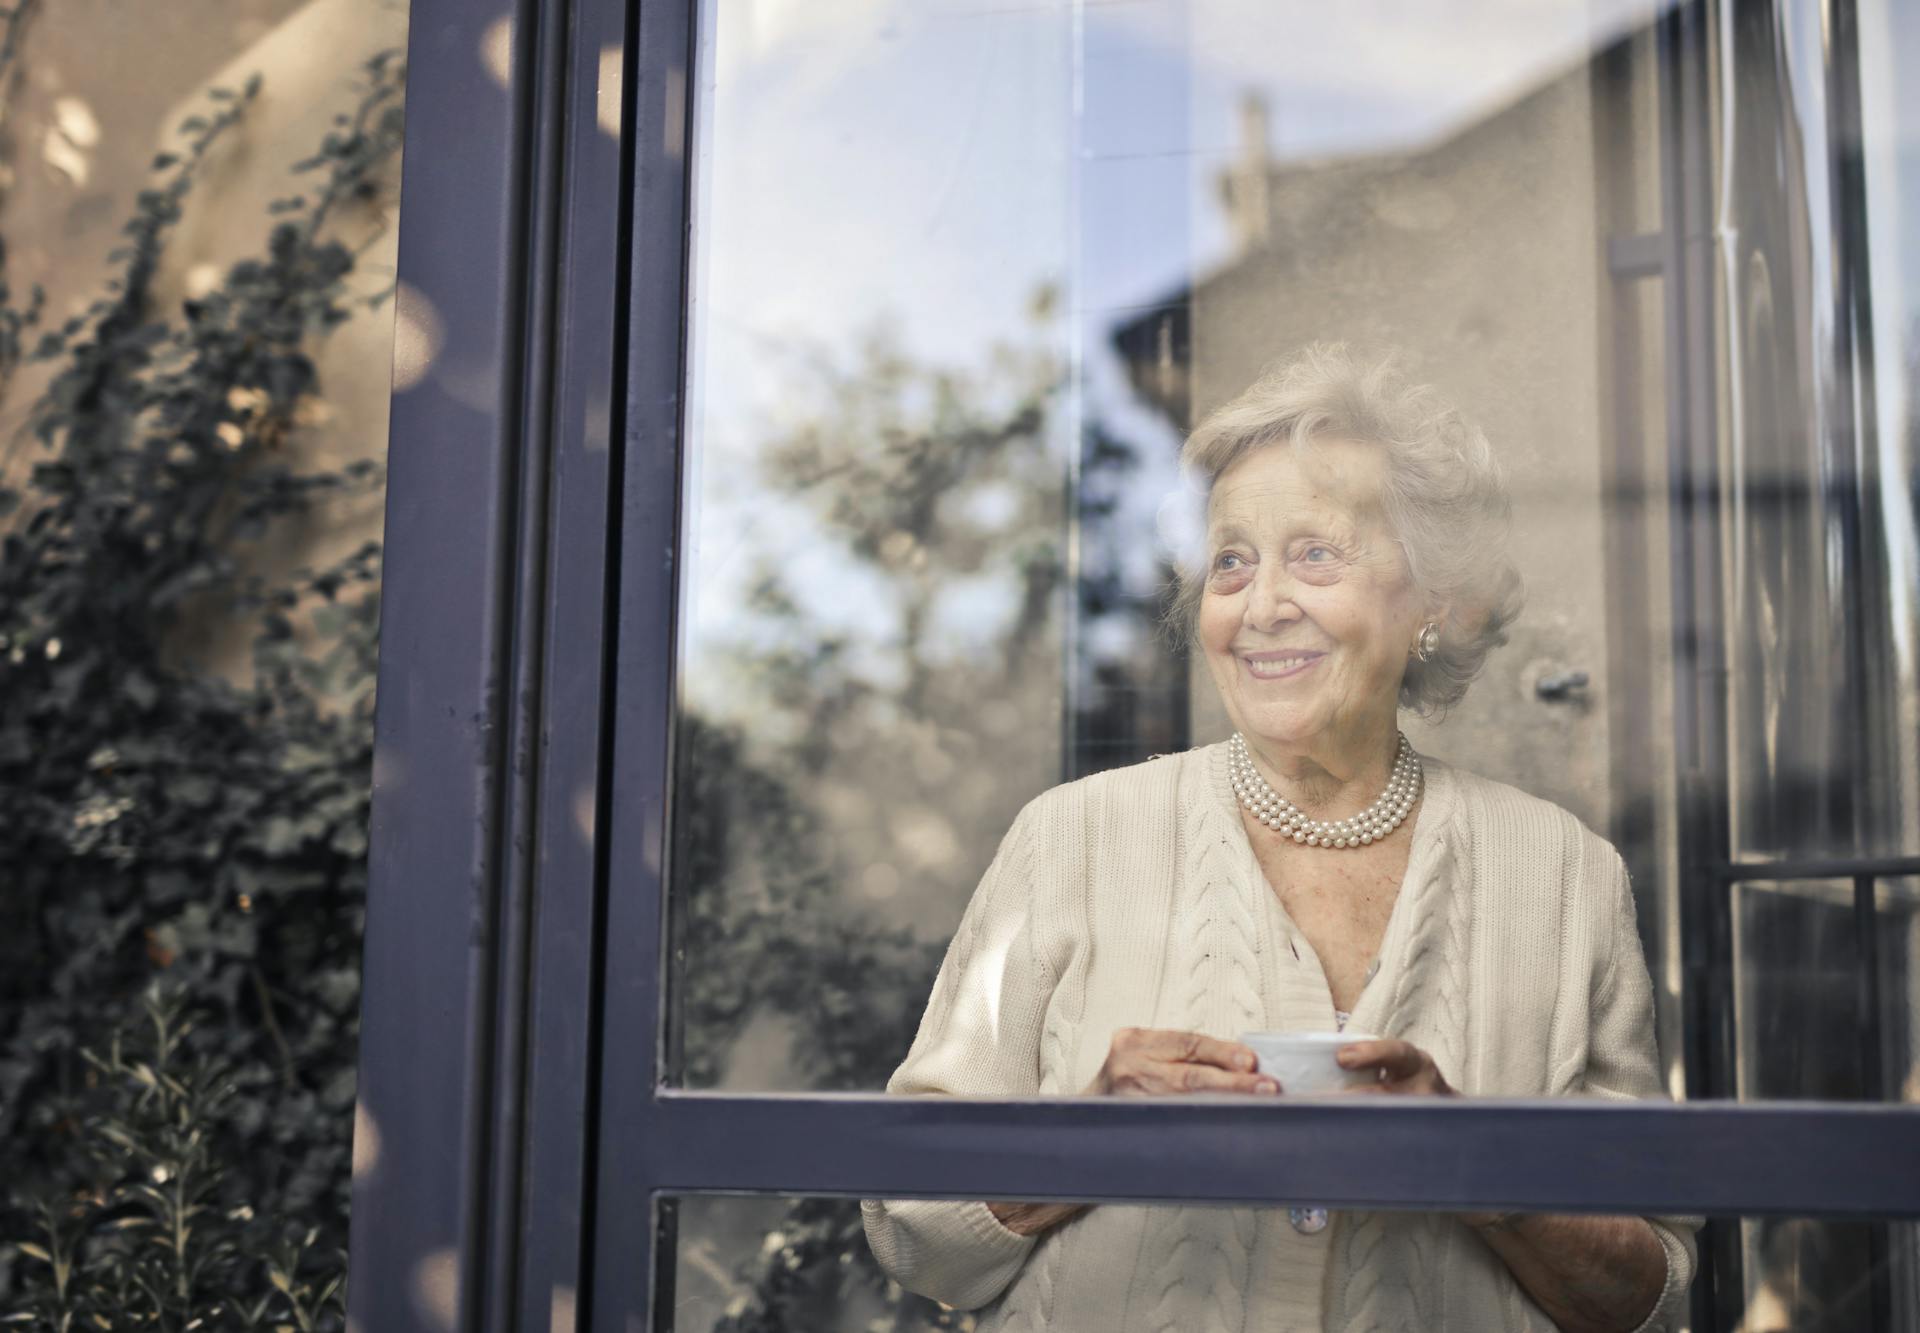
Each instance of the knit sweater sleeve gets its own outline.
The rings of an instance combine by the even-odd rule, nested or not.
[[[1639,937],[1630,884],[1623,860],[1608,848],[1604,961],[1596,970],[1584,1086],[1587,1094],[1618,1099],[1664,1098],[1659,1072],[1652,986]],[[1696,1233],[1703,1220],[1697,1217],[1664,1216],[1647,1218],[1666,1255],[1667,1275],[1659,1300],[1635,1333],[1654,1333],[1682,1326],[1687,1308],[1687,1294],[1697,1263]]]
[[[887,1084],[888,1093],[1027,1098],[1039,1094],[1039,1047],[1046,1006],[1056,980],[1036,943],[1035,854],[1040,818],[1032,804],[1017,818],[975,893],[948,948],[909,1054]],[[982,1201],[865,1201],[862,1205],[866,1234],[878,1262],[903,1287],[960,1309],[973,1309],[992,1301],[1010,1285],[1037,1239],[1008,1230]]]

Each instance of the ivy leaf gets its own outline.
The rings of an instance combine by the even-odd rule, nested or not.
[[[120,681],[121,693],[141,711],[151,710],[159,699],[159,691],[153,682],[143,673],[135,669],[127,673]]]

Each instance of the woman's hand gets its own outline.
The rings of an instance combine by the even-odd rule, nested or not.
[[[1475,1212],[1456,1215],[1487,1242],[1526,1291],[1561,1328],[1572,1333],[1591,1333],[1637,1327],[1658,1302],[1666,1278],[1665,1250],[1645,1219]],[[1362,1091],[1402,1094],[1456,1096],[1428,1053],[1403,1040],[1360,1041],[1341,1048],[1335,1058],[1345,1070],[1375,1069],[1380,1082]]]
[[[1157,1095],[1211,1092],[1275,1094],[1281,1090],[1276,1079],[1256,1073],[1257,1058],[1247,1046],[1184,1031],[1125,1028],[1114,1033],[1106,1060],[1083,1095]],[[1078,1215],[1087,1205],[1007,1202],[990,1202],[987,1206],[997,1220],[1010,1231],[1023,1236],[1038,1235]]]
[[[1061,1204],[994,1201],[988,1203],[989,1210],[1002,1225],[1015,1234],[1023,1237],[1039,1235],[1071,1219],[1087,1208],[1085,1204]]]
[[[1639,1327],[1658,1304],[1667,1280],[1667,1253],[1651,1224],[1645,1218],[1540,1214],[1461,1215],[1504,1262],[1510,1273],[1564,1333],[1615,1333]]]
[[[1402,1094],[1457,1095],[1447,1082],[1430,1055],[1411,1043],[1398,1040],[1357,1041],[1337,1051],[1336,1060],[1342,1068],[1355,1071],[1369,1069],[1376,1070],[1379,1083],[1355,1091]]]
[[[1276,1079],[1256,1072],[1257,1059],[1249,1047],[1191,1032],[1123,1027],[1112,1036],[1108,1056],[1084,1095],[1160,1095],[1210,1092],[1271,1095],[1281,1091]]]

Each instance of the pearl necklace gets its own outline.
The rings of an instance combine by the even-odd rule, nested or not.
[[[1243,736],[1236,733],[1229,743],[1229,761],[1232,786],[1240,802],[1255,819],[1300,844],[1338,848],[1359,847],[1383,839],[1405,820],[1423,785],[1422,765],[1404,734],[1400,734],[1396,756],[1387,788],[1369,808],[1347,819],[1330,822],[1311,819],[1277,792],[1257,770]]]

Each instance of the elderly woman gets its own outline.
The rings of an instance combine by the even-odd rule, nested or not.
[[[1338,1060],[1394,1095],[1658,1095],[1650,988],[1621,857],[1562,808],[1415,753],[1396,725],[1399,709],[1439,712],[1460,699],[1518,608],[1518,579],[1504,551],[1507,502],[1486,439],[1430,395],[1332,348],[1316,348],[1264,378],[1194,431],[1182,462],[1206,491],[1204,557],[1183,571],[1177,616],[1205,661],[1236,733],[1227,741],[1063,785],[1036,798],[1014,822],[951,943],[913,1046],[888,1091],[989,1096],[1222,1093],[1286,1095],[1235,1036],[1256,1029],[1385,1033],[1342,1048]],[[906,1287],[961,1308],[987,1307],[980,1328],[1203,1332],[1251,1329],[1622,1330],[1666,1327],[1681,1310],[1695,1255],[1687,1220],[1543,1215],[1444,1215],[868,1200],[865,1225],[877,1258]]]

